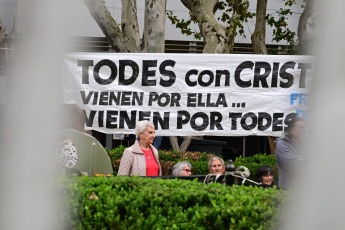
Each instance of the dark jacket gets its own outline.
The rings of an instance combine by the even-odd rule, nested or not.
[[[285,136],[282,137],[277,139],[276,140],[276,149],[275,156],[277,163],[277,164],[279,171],[279,179],[278,186],[281,188],[285,189],[289,189],[291,179],[295,176],[296,172],[300,165],[302,158],[300,150],[295,146],[289,137]]]

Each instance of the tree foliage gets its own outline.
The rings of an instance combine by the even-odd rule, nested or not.
[[[213,13],[220,12],[220,16],[217,17],[217,21],[224,24],[228,30],[231,28],[236,30],[232,39],[234,39],[237,35],[246,37],[244,27],[250,20],[257,16],[257,13],[252,12],[249,10],[250,4],[249,0],[219,0],[214,4]],[[273,27],[273,37],[272,41],[278,43],[285,40],[293,49],[298,45],[299,39],[297,39],[297,33],[291,29],[288,23],[289,17],[293,15],[292,7],[297,4],[296,0],[284,0],[284,7],[277,10],[273,13],[265,13],[264,17],[267,26]],[[171,11],[167,11],[167,15],[172,24],[176,26],[176,28],[180,29],[182,34],[190,35],[200,40],[204,37],[201,31],[191,29],[191,25],[194,23],[199,24],[199,19],[194,16],[190,11],[188,19],[179,18]],[[301,5],[302,8],[306,8],[304,7],[314,0],[302,0],[306,3]],[[203,2],[201,1],[192,1],[195,2]],[[267,3],[267,0],[263,0]]]
[[[244,31],[244,24],[247,23],[249,18],[253,18],[256,14],[249,11],[249,0],[228,0],[226,1],[218,1],[215,5],[213,10],[214,12],[221,11],[221,16],[217,17],[217,20],[222,22],[227,25],[231,25],[233,23],[238,27],[238,31],[237,31],[240,35],[245,36]],[[194,18],[193,19],[190,13],[188,20],[178,18],[170,9],[167,12],[168,17],[173,25],[174,25],[181,30],[182,34],[193,35],[196,39],[200,40],[202,37],[201,33],[190,28],[191,23],[198,23],[198,19]]]

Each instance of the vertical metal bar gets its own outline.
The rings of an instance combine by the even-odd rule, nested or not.
[[[196,44],[196,42],[190,41],[189,44],[189,53],[197,53]]]
[[[93,174],[93,157],[94,149],[96,145],[96,144],[94,141],[91,146],[90,161],[90,171],[91,177]]]
[[[113,135],[111,134],[106,134],[106,147],[109,149],[113,149],[112,143],[113,141]]]
[[[264,137],[264,153],[267,154],[267,145],[268,137]]]
[[[243,140],[243,158],[245,158],[246,144],[246,138],[244,135]]]

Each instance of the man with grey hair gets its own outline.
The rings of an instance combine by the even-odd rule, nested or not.
[[[218,157],[212,157],[209,161],[208,166],[210,170],[210,174],[224,174],[225,170],[225,166],[224,161],[222,158]]]
[[[175,176],[190,176],[191,174],[192,165],[187,161],[180,161],[173,166],[172,171],[172,175]]]

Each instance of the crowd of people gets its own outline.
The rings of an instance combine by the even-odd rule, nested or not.
[[[279,173],[278,185],[274,180],[274,171],[272,167],[265,165],[260,166],[255,173],[255,179],[263,188],[275,186],[287,190],[291,189],[291,180],[296,177],[296,173],[301,166],[302,158],[301,148],[305,127],[305,123],[303,119],[296,116],[290,120],[288,125],[282,137],[276,139],[276,147],[275,156]],[[159,160],[158,151],[156,147],[160,145],[161,137],[156,138],[155,133],[155,127],[150,121],[142,120],[137,123],[136,128],[136,139],[133,145],[126,149],[123,154],[119,168],[118,175],[125,175],[130,176],[134,175],[141,176],[162,176],[162,169]],[[85,131],[84,126],[83,112],[78,106],[72,105],[62,104],[60,110],[66,119],[61,119],[61,127],[75,129],[85,133],[91,134],[90,131]],[[180,161],[172,167],[172,176],[190,176],[192,173],[192,166],[190,162],[186,161]],[[209,161],[208,165],[210,174],[225,174],[225,169],[224,159],[218,157],[212,157]]]
[[[118,175],[125,175],[130,176],[134,175],[141,176],[162,176],[162,171],[159,159],[158,151],[153,145],[155,138],[155,128],[151,122],[144,120],[138,122],[136,128],[136,139],[135,143],[124,151],[119,168]],[[275,155],[279,172],[278,188],[289,189],[291,178],[293,178],[297,168],[302,160],[302,157],[300,149],[301,145],[301,141],[304,134],[304,122],[302,118],[294,117],[290,121],[284,135],[280,138],[276,138],[276,150]],[[274,179],[274,171],[272,167],[265,165],[261,165],[255,173],[255,180],[264,188],[276,186]],[[172,176],[190,176],[192,173],[192,165],[187,161],[182,161],[175,164],[172,169]],[[219,157],[212,157],[209,161],[208,166],[211,174],[225,174],[225,167],[224,160]]]

